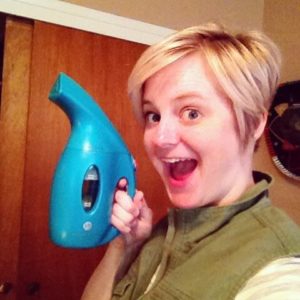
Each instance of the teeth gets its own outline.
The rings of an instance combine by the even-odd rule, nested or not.
[[[166,158],[162,159],[163,162],[170,163],[175,163],[183,161],[192,160],[191,158]]]

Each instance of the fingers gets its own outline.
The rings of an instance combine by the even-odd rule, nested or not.
[[[115,195],[115,204],[123,210],[136,217],[139,215],[139,208],[138,203],[133,201],[131,198],[126,192],[118,190]]]
[[[145,198],[143,198],[141,202],[140,217],[142,219],[146,221],[151,224],[152,224],[153,215],[153,211],[149,208],[146,202]]]
[[[113,214],[112,213],[111,220],[111,224],[117,228],[120,232],[125,233],[130,233],[131,229],[131,227],[127,225],[120,219]]]
[[[142,207],[142,202],[144,198],[144,193],[140,191],[136,190],[136,192],[133,199],[133,203],[134,207],[136,207],[140,212],[140,210]]]
[[[135,241],[143,240],[149,236],[152,230],[152,210],[148,206],[144,198],[143,192],[137,190],[132,200],[129,194],[128,196],[127,190],[128,184],[126,179],[121,179],[118,184],[116,193],[115,194],[114,203],[112,209],[111,221],[112,225],[116,227],[120,232],[124,234],[123,236],[128,243],[131,243]]]
[[[143,192],[139,191],[136,191],[136,193],[134,197],[134,204],[139,210],[139,217],[140,219],[149,220],[150,224],[152,221],[153,214],[152,211],[148,206],[144,197],[144,196]]]
[[[134,203],[130,197],[126,192],[119,190],[118,190],[115,195],[115,202],[112,209],[111,223],[122,232],[125,233],[129,233],[131,230],[132,225],[139,214],[139,209]]]
[[[125,191],[127,190],[127,186],[128,184],[126,178],[123,178],[119,180],[117,187],[119,189]]]

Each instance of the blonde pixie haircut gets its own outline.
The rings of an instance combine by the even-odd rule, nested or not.
[[[128,81],[128,92],[133,104],[134,110],[138,118],[143,122],[142,101],[144,84],[150,77],[163,68],[188,54],[196,52],[205,57],[223,93],[231,102],[236,117],[239,137],[243,143],[247,144],[249,137],[255,130],[263,113],[267,112],[270,106],[279,81],[281,58],[278,48],[267,36],[260,32],[253,31],[237,34],[232,34],[226,31],[222,26],[210,23],[202,25],[191,27],[175,33],[161,42],[151,46],[142,54],[133,69]]]

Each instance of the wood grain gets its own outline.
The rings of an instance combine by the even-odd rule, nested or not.
[[[15,287],[17,286],[17,271],[18,271],[20,239],[21,210],[23,197],[23,189],[26,142],[27,113],[28,109],[30,64],[31,58],[32,27],[32,23],[8,18],[6,24],[4,58],[3,81],[0,124],[0,202],[0,234],[1,238],[0,255],[0,282],[11,282],[14,287],[12,291],[7,295],[5,299],[15,299]]]
[[[81,84],[98,102],[118,129],[141,166],[138,171],[138,185],[147,195],[155,210],[156,218],[165,212],[163,187],[160,180],[147,159],[142,145],[142,133],[134,118],[126,92],[127,79],[133,65],[145,46],[130,42],[39,22],[35,22],[33,38],[30,105],[29,109],[23,206],[19,281],[22,287],[19,293],[20,299],[32,299],[26,293],[26,286],[31,282],[39,282],[41,287],[37,294],[42,300],[65,299],[79,299],[85,284],[104,252],[104,247],[95,249],[85,250],[64,249],[56,247],[50,240],[48,234],[48,213],[51,183],[54,170],[60,155],[66,143],[70,130],[70,126],[67,118],[61,110],[48,100],[48,94],[59,72],[65,72]]]

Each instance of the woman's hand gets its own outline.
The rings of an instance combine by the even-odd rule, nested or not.
[[[150,235],[152,230],[152,210],[148,206],[141,191],[137,191],[133,199],[130,197],[126,191],[125,192],[127,183],[125,179],[121,179],[118,185],[118,188],[115,194],[115,200],[112,211],[111,222],[122,234],[122,238],[123,238],[126,246],[137,246],[144,242]]]

